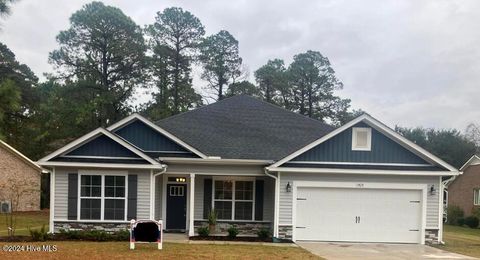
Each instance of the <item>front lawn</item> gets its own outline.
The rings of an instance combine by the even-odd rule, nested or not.
[[[466,227],[453,226],[449,225],[444,225],[444,229],[443,238],[445,245],[438,246],[439,248],[453,252],[475,257],[480,257],[480,229],[473,229]]]
[[[16,230],[15,235],[30,235],[29,228],[34,229],[40,229],[43,224],[48,231],[49,213],[47,209],[42,211],[26,212],[15,212],[17,219]],[[0,238],[8,235],[6,223],[5,214],[0,214]]]
[[[58,251],[54,252],[4,252],[0,249],[0,259],[12,258],[19,259],[36,259],[48,257],[50,259],[150,259],[154,258],[171,259],[303,259],[320,259],[320,258],[299,247],[276,246],[260,245],[241,245],[195,244],[169,243],[164,243],[164,250],[156,250],[156,244],[137,244],[135,250],[129,250],[129,244],[126,242],[105,242],[63,241],[46,241],[48,242],[24,243],[12,243],[16,245],[57,245]],[[11,243],[0,243],[0,248],[7,244],[13,244]]]

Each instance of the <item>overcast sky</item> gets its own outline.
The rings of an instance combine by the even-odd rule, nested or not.
[[[477,107],[480,97],[480,1],[421,0],[403,1],[398,0],[358,1],[297,1],[275,0],[268,1],[252,0],[219,1],[201,0],[182,1],[134,0],[103,1],[118,7],[140,25],[152,23],[156,12],[171,6],[180,6],[198,16],[210,35],[222,29],[229,30],[240,42],[240,53],[253,81],[253,71],[273,58],[282,58],[289,64],[293,55],[310,49],[319,51],[329,58],[338,76],[344,83],[344,89],[337,94],[352,99],[352,108],[361,108],[389,125],[455,128],[463,131],[470,122],[480,123],[480,111]],[[70,15],[90,1],[72,0],[23,0],[13,5],[12,15],[2,22],[0,38],[17,56],[18,60],[30,66],[39,77],[45,72],[52,72],[52,67],[48,62],[48,53],[57,47],[55,37],[59,31],[68,28]],[[195,87],[200,90],[203,84],[197,80]]]

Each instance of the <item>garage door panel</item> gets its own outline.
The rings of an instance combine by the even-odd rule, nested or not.
[[[387,242],[416,243],[420,242],[421,216],[421,192],[417,190],[358,189],[346,188],[327,188],[299,187],[297,191],[296,226],[296,240],[342,241],[365,242]]]

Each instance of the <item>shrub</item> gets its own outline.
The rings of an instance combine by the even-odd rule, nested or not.
[[[447,207],[447,224],[453,225],[457,225],[458,223],[458,218],[462,218],[464,217],[464,213],[462,209],[460,207],[453,205]]]
[[[198,230],[198,232],[199,236],[203,237],[207,237],[210,233],[210,231],[208,227],[204,226],[203,227],[199,227]]]
[[[461,217],[457,219],[457,225],[459,226],[463,226],[465,223],[465,218]]]
[[[231,225],[227,230],[228,233],[228,237],[233,238],[235,238],[239,233],[239,231],[237,227],[233,225]]]
[[[60,239],[71,240],[78,240],[101,241],[128,241],[130,236],[129,230],[123,230],[117,231],[113,233],[108,233],[102,230],[81,231],[75,230],[71,230],[67,231],[61,229],[57,235]]]
[[[208,215],[208,221],[209,225],[216,225],[218,215],[215,209],[214,208],[212,209],[211,210]]]
[[[478,207],[473,207],[472,210],[472,215],[475,216],[480,219],[480,207],[476,206]]]
[[[466,225],[471,228],[477,228],[479,225],[479,218],[478,218],[475,216],[469,216],[465,218],[465,225]]]
[[[265,240],[269,238],[270,236],[270,230],[266,228],[261,228],[263,229],[258,230],[257,235],[260,239]]]
[[[45,227],[45,225],[44,224],[40,230],[35,230],[29,229],[29,232],[31,237],[33,241],[45,241],[49,239],[49,235]]]

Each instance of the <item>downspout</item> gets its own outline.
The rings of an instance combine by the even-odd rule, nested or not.
[[[161,175],[165,173],[167,170],[168,166],[164,164],[162,164],[162,170],[154,174],[152,170],[151,185],[150,191],[151,189],[152,206],[151,204],[152,211],[150,215],[151,220],[155,220],[155,208],[156,202],[155,189],[156,177]]]
[[[264,174],[274,179],[275,181],[275,192],[274,211],[274,215],[273,232],[273,236],[274,238],[278,238],[278,231],[279,207],[279,185],[280,187],[279,179],[278,177],[274,175],[269,173],[267,168],[264,168]]]

